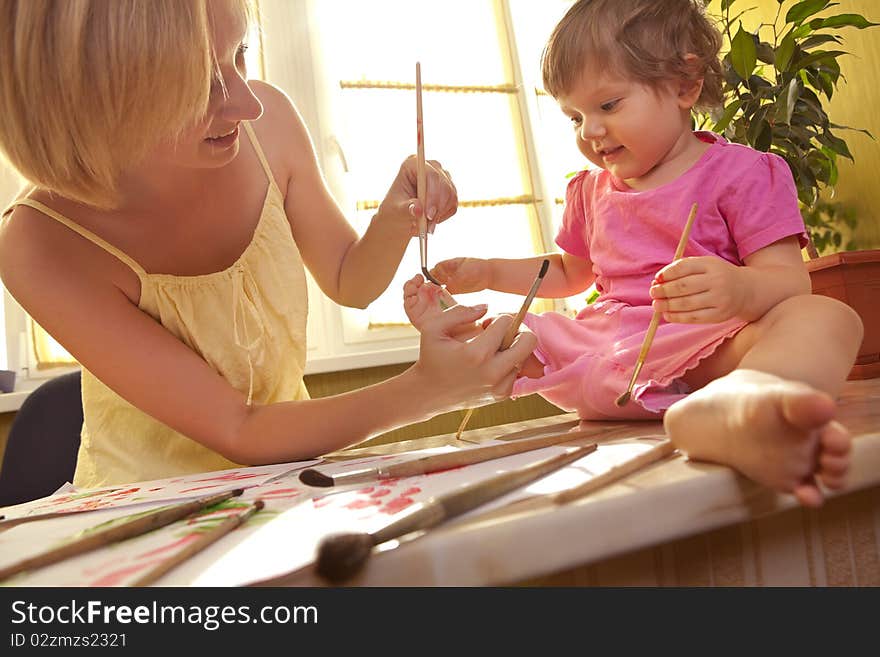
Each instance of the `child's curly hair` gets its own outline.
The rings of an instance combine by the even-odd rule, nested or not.
[[[701,0],[578,0],[558,23],[550,37],[543,53],[542,66],[544,89],[555,98],[569,91],[588,65],[595,71],[608,70],[653,87],[678,78],[703,79],[702,91],[695,106],[706,109],[718,107],[722,102],[722,70],[718,55],[722,40],[719,31],[709,19]]]

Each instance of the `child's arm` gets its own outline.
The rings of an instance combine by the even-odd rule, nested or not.
[[[582,292],[588,288],[595,278],[590,261],[565,253],[554,253],[523,259],[502,259],[458,258],[442,261],[432,270],[432,274],[453,293],[463,293],[480,291],[486,289],[524,295],[528,293],[545,258],[551,263],[536,296],[544,298],[562,298]]]
[[[674,262],[659,271],[650,290],[654,308],[660,310],[667,321],[683,323],[715,323],[737,317],[750,322],[758,319],[779,302],[791,296],[811,293],[810,280],[801,255],[797,237],[791,236],[778,241],[756,251],[745,258],[745,266],[737,266],[717,257],[709,256],[684,258]]]
[[[325,294],[341,305],[364,308],[386,289],[396,272],[409,240],[416,232],[416,213],[422,212],[416,199],[416,169],[414,156],[409,157],[402,165],[394,182],[362,237],[350,225],[330,193],[318,166],[312,143],[301,118],[288,98],[278,89],[255,80],[252,84],[266,111],[257,126],[261,143],[268,153],[273,152],[285,179],[279,182],[285,198],[285,208],[295,240],[306,265]],[[429,219],[438,222],[450,217],[457,209],[456,189],[437,162],[427,162],[427,201]]]

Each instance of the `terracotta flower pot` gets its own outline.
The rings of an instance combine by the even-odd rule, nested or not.
[[[846,303],[860,315],[864,325],[864,338],[849,379],[860,379],[880,377],[880,249],[841,252],[809,260],[806,264],[811,277],[813,293],[830,296]]]

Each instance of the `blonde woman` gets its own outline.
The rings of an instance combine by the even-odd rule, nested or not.
[[[287,97],[269,84],[247,80],[244,62],[249,9],[244,0],[117,0],[113,2],[41,2],[0,0],[0,150],[32,187],[7,210],[0,225],[0,274],[7,289],[83,366],[84,428],[74,484],[91,487],[250,464],[291,461],[339,449],[391,428],[509,394],[517,367],[534,348],[533,336],[523,333],[509,351],[497,351],[510,318],[499,319],[475,340],[465,344],[447,337],[459,326],[482,317],[486,307],[454,307],[423,328],[420,360],[400,375],[379,384],[339,396],[310,400],[303,384],[307,304],[304,268],[308,268],[326,295],[342,305],[365,307],[385,289],[397,268],[421,207],[414,199],[415,161],[407,158],[364,236],[358,238],[327,191],[304,125]],[[427,218],[439,223],[456,212],[456,187],[436,161],[429,166]]]

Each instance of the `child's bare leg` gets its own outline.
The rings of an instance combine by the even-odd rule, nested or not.
[[[414,327],[420,331],[427,319],[442,312],[446,308],[457,305],[456,301],[446,289],[424,280],[421,275],[416,275],[404,284],[404,306],[407,316]],[[520,371],[522,376],[537,378],[543,375],[543,366],[533,353],[523,364]],[[472,326],[464,327],[454,333],[454,337],[462,341],[469,340],[482,332],[487,324],[492,319],[487,319],[480,323],[476,323]]]
[[[685,378],[695,387],[710,382],[669,409],[663,421],[672,441],[692,458],[728,464],[758,482],[784,492],[794,493],[803,505],[818,506],[823,501],[819,483],[831,489],[842,488],[849,467],[850,432],[833,420],[836,409],[834,397],[839,393],[853,362],[863,335],[860,319],[848,306],[827,297],[806,295],[785,300],[756,322],[747,327]]]

